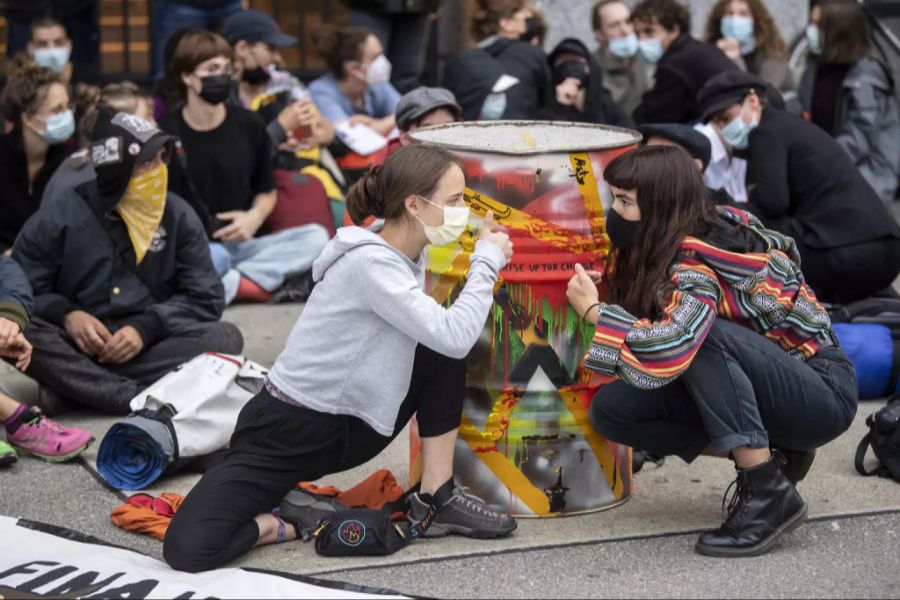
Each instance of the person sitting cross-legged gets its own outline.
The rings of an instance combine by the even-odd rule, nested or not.
[[[94,128],[91,155],[97,178],[46,199],[40,211],[26,224],[13,249],[13,256],[27,274],[35,294],[34,318],[25,333],[36,349],[27,373],[44,386],[46,405],[57,399],[74,401],[111,414],[128,414],[130,399],[175,367],[205,352],[240,353],[244,342],[236,326],[219,321],[225,305],[223,286],[213,268],[204,228],[194,211],[180,198],[167,192],[167,159],[174,139],[135,115],[102,108]]]
[[[0,441],[0,467],[7,467],[17,461],[17,451],[30,454],[51,462],[61,462],[73,459],[82,453],[92,442],[93,436],[89,431],[74,427],[65,427],[49,419],[40,412],[19,402],[0,390],[0,425],[6,432],[7,441]],[[21,268],[9,257],[0,256],[0,356],[22,371],[26,370],[30,363],[33,349],[31,345],[22,333],[29,321],[29,312],[32,302],[31,288]]]

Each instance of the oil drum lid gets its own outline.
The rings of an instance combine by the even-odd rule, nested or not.
[[[539,121],[475,121],[454,123],[418,129],[408,134],[414,142],[438,146],[453,150],[512,155],[528,155],[616,149],[638,143],[642,136],[634,130],[612,126],[565,122]]]

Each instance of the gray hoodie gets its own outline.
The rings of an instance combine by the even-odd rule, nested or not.
[[[355,416],[367,422],[381,435],[392,436],[399,409],[408,391],[417,343],[452,358],[466,357],[483,330],[493,299],[493,287],[507,260],[500,249],[485,240],[477,242],[465,286],[450,309],[440,305],[423,291],[423,264],[411,260],[373,231],[357,227],[340,228],[313,265],[313,277],[317,285],[269,375],[269,381],[283,394],[309,408],[325,413]]]

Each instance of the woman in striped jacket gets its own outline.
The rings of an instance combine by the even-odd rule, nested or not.
[[[586,272],[579,266],[569,284],[568,297],[574,309],[597,326],[584,364],[605,382],[593,400],[590,414],[594,427],[607,438],[661,455],[677,455],[689,463],[702,453],[731,457],[737,468],[736,488],[726,521],[719,529],[701,534],[695,550],[711,556],[748,556],[764,553],[784,533],[802,523],[808,509],[794,487],[807,473],[816,449],[847,430],[858,406],[854,369],[832,334],[829,317],[804,280],[793,239],[763,227],[753,215],[734,209],[715,207],[707,200],[702,180],[690,157],[678,147],[642,147],[612,160],[604,172],[615,199],[606,224],[613,248],[605,273]],[[600,302],[597,286],[604,278],[608,287],[607,302]]]

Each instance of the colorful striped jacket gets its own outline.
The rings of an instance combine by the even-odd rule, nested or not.
[[[655,389],[679,377],[690,365],[718,316],[758,331],[797,359],[804,360],[816,354],[823,342],[832,340],[830,317],[805,282],[799,266],[800,260],[793,239],[765,228],[756,217],[739,210],[722,207],[718,212],[728,221],[746,227],[765,243],[766,251],[743,253],[726,251],[694,237],[686,237],[681,246],[682,251],[670,269],[675,289],[663,311],[662,319],[654,321],[633,316],[618,305],[601,305],[596,330],[585,358],[585,366],[601,375],[619,378],[638,388]]]

